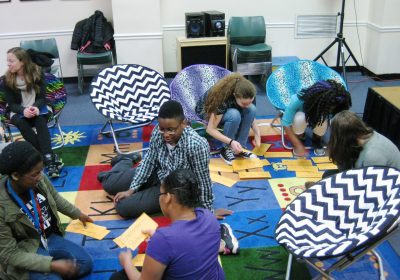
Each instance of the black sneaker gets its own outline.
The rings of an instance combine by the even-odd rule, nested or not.
[[[247,151],[242,151],[242,152],[234,156],[244,158],[246,159],[257,158],[257,156],[251,152]]]
[[[58,169],[56,165],[54,164],[50,164],[52,165],[47,166],[47,174],[49,178],[56,178],[60,177],[60,174]]]
[[[61,158],[56,154],[54,154],[54,163],[58,170],[61,171],[64,166],[64,164]]]
[[[125,158],[131,159],[133,165],[141,161],[142,158],[140,153],[132,153],[130,154],[119,154],[113,158],[112,158],[110,163],[112,167],[113,166],[122,159]]]
[[[225,147],[221,149],[220,156],[228,165],[232,165],[232,162],[235,158],[234,154],[231,148],[229,147]]]
[[[227,255],[234,254],[238,254],[239,252],[239,245],[238,241],[235,236],[234,236],[231,228],[228,224],[224,223],[223,222],[220,226],[221,234],[221,240],[225,242],[224,251],[222,254]]]

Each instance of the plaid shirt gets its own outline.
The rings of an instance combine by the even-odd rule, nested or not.
[[[145,157],[141,163],[137,168],[137,171],[133,178],[130,188],[137,192],[144,183],[148,180],[154,169],[157,170],[158,177],[161,181],[171,172],[179,168],[191,169],[195,175],[201,190],[201,198],[202,206],[213,211],[213,196],[211,188],[212,184],[209,172],[209,168],[210,154],[208,142],[189,126],[185,128],[176,146],[170,152],[168,149],[161,135],[158,130],[158,125],[153,130],[150,142],[150,147]]]

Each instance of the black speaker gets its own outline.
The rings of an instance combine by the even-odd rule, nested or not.
[[[186,37],[189,38],[204,37],[205,35],[205,17],[204,13],[197,12],[195,13],[185,13],[186,31]]]
[[[212,37],[219,36],[225,36],[225,14],[221,12],[212,10],[214,11],[205,11],[203,12],[205,16],[206,36]]]

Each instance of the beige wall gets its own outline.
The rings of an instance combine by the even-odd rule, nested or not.
[[[0,10],[0,74],[6,70],[5,52],[11,47],[18,46],[20,41],[39,38],[56,37],[61,54],[64,77],[77,76],[75,53],[70,47],[72,31],[76,22],[89,16],[97,9],[102,11],[114,23],[118,62],[142,64],[162,72],[177,72],[176,51],[176,37],[185,35],[184,13],[206,10],[219,10],[226,14],[226,23],[231,16],[261,15],[265,16],[267,27],[267,42],[273,46],[273,56],[282,56],[295,55],[301,58],[312,59],[320,53],[334,38],[299,39],[295,37],[295,15],[335,14],[340,10],[341,0],[284,0],[278,1],[266,0],[262,1],[254,0],[241,1],[237,0],[145,0],[69,0],[23,1],[13,0],[9,3],[0,3]],[[348,44],[360,63],[364,62],[366,67],[377,74],[392,73],[400,73],[400,56],[398,52],[400,45],[400,19],[397,14],[400,9],[400,0],[348,0],[346,4],[344,34]],[[327,55],[328,62],[334,66],[337,48],[335,47]],[[354,4],[357,8],[357,26]]]

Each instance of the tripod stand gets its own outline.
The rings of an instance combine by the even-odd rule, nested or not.
[[[347,84],[346,69],[346,63],[350,57],[351,57],[362,74],[363,74],[363,70],[352,52],[347,44],[343,35],[344,12],[345,6],[345,0],[342,0],[341,12],[337,14],[340,18],[339,31],[335,39],[313,60],[316,61],[321,58],[328,67],[328,65],[323,57],[323,56],[331,47],[338,43],[337,55],[336,66],[337,69],[341,68],[343,77]],[[350,55],[345,59],[344,55],[344,46]]]

